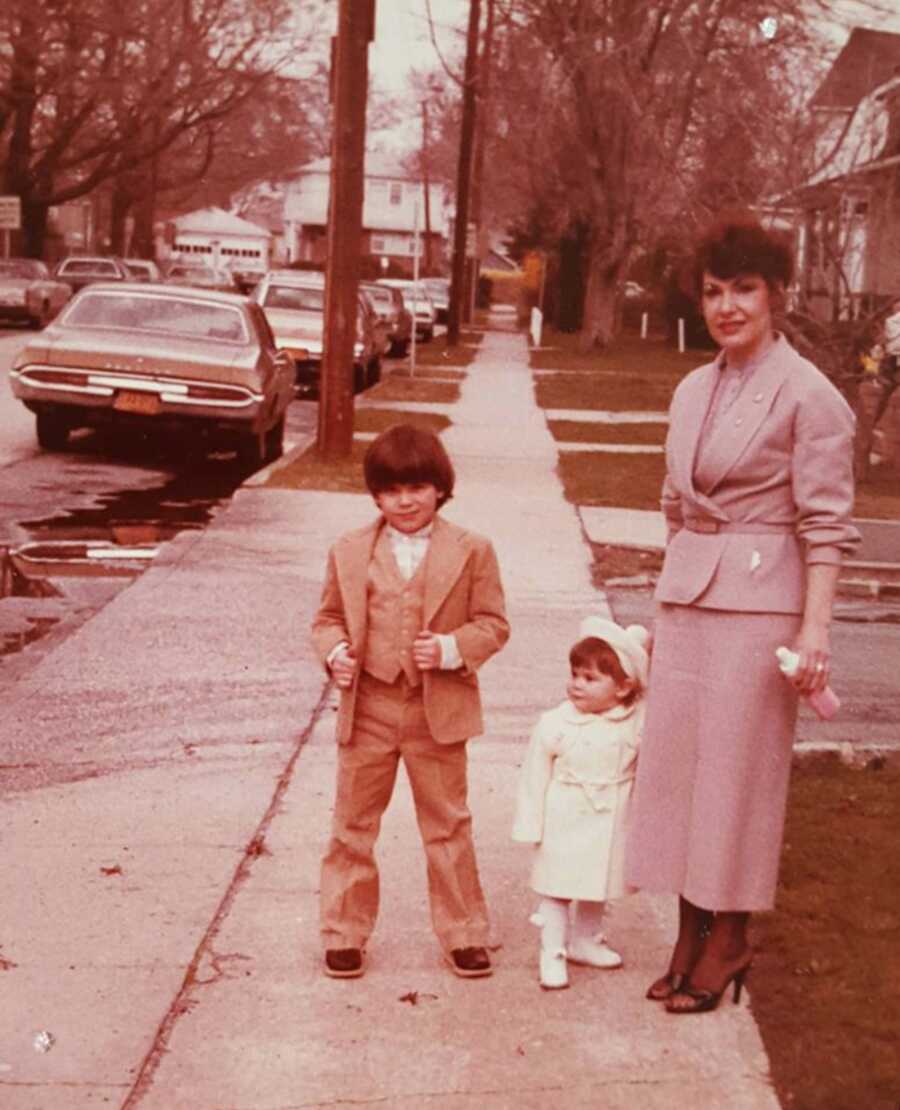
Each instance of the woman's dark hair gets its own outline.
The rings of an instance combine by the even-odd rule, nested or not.
[[[569,658],[570,665],[573,669],[580,666],[593,666],[602,674],[610,676],[618,687],[627,682],[633,683],[633,688],[623,700],[623,704],[629,705],[640,695],[640,683],[626,673],[615,650],[604,640],[597,637],[587,637],[580,640],[570,649]]]
[[[431,431],[408,424],[399,424],[391,427],[377,437],[366,450],[363,464],[365,481],[370,493],[374,496],[395,485],[403,484],[430,483],[438,490],[438,507],[442,506],[452,497],[455,480],[454,468],[439,437]]]
[[[786,238],[777,232],[766,230],[756,218],[748,215],[723,216],[708,229],[695,250],[692,272],[693,290],[697,296],[701,296],[704,272],[719,278],[728,280],[744,274],[758,274],[763,278],[771,291],[777,286],[786,287],[790,282],[793,272],[793,252]]]

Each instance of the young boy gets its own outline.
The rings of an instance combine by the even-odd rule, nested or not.
[[[433,928],[454,973],[466,977],[490,975],[487,912],[478,876],[467,801],[466,740],[484,731],[476,670],[506,643],[509,632],[496,556],[490,541],[441,519],[437,512],[453,496],[454,467],[436,434],[408,425],[397,425],[380,435],[367,450],[364,462],[365,481],[381,514],[371,525],[342,536],[330,551],[320,607],[313,623],[313,643],[340,690],[337,783],[331,841],[322,863],[320,903],[326,975],[342,978],[362,976],[364,950],[377,916],[379,888],[374,849],[381,819],[392,794],[400,757],[406,766],[427,859],[428,883]]]

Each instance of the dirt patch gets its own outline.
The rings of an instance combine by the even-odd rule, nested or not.
[[[795,767],[790,793],[776,911],[753,919],[753,941],[758,950],[749,979],[753,1008],[770,1060],[773,1079],[782,1105],[793,1110],[896,1110],[900,1103],[897,1047],[900,1042],[900,963],[896,957],[900,931],[900,854],[897,850],[897,832],[900,827],[900,766],[876,758],[863,770],[848,767],[835,756],[801,760]]]

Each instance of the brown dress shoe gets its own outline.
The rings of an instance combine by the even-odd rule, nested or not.
[[[359,948],[345,948],[343,949],[328,949],[325,953],[325,974],[330,977],[339,978],[351,978],[363,976],[363,954]]]
[[[461,977],[484,977],[492,974],[492,968],[490,958],[486,949],[479,946],[452,949],[449,955],[449,962],[454,973]]]

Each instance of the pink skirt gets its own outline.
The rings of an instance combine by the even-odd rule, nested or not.
[[[626,857],[626,880],[630,885],[650,891],[677,893],[696,905],[712,911],[753,911],[771,909],[774,903],[797,711],[797,696],[778,668],[774,653],[778,645],[792,645],[801,617],[789,614],[745,613],[664,604],[656,620],[646,721],[639,757]]]

